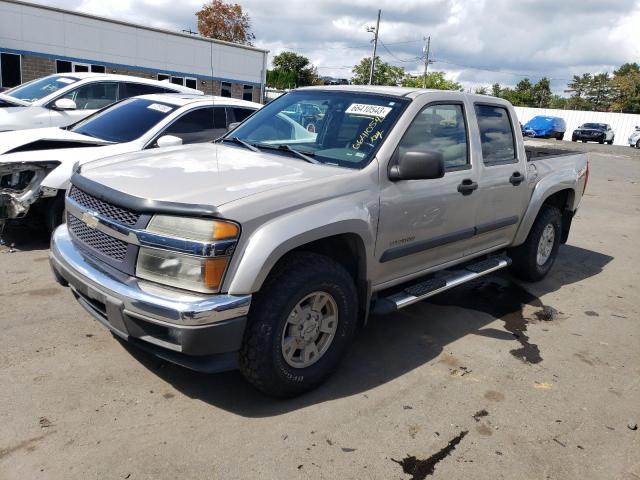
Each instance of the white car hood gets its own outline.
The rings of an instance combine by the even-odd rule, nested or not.
[[[68,148],[72,144],[75,148],[80,143],[86,143],[87,147],[99,145],[107,145],[111,142],[107,142],[56,127],[45,128],[21,130],[9,132],[0,132],[0,162],[5,160],[1,157],[17,149],[24,148],[32,155],[51,150],[56,150]],[[38,141],[47,141],[47,149],[37,148]],[[38,149],[29,148],[30,144]]]
[[[92,162],[82,167],[81,176],[117,191],[143,199],[161,201],[217,206],[269,190],[345,174],[350,170],[327,165],[314,165],[294,157],[264,152],[254,152],[238,147],[207,143],[131,153]]]

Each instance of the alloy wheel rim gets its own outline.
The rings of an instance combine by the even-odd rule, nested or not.
[[[317,291],[309,294],[299,301],[289,314],[282,334],[281,349],[285,362],[293,368],[306,368],[312,365],[322,358],[332,344],[337,330],[338,320],[338,308],[335,300],[328,292]]]
[[[537,255],[537,264],[540,266],[544,265],[549,259],[554,245],[555,237],[555,230],[553,224],[548,224],[543,231],[538,244]]]

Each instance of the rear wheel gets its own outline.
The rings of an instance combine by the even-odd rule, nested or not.
[[[278,397],[289,397],[301,394],[314,388],[324,381],[337,367],[356,331],[358,301],[353,279],[343,267],[328,257],[312,253],[294,253],[281,261],[254,298],[249,315],[249,320],[240,353],[240,369],[245,378],[257,388],[267,394]]]
[[[639,149],[640,149],[640,141],[639,139],[636,143],[635,147]]]
[[[513,261],[512,270],[519,278],[529,281],[538,281],[546,276],[554,263],[560,243],[562,228],[562,216],[558,208],[550,206],[545,206],[536,219],[525,242],[511,251],[511,257]]]
[[[611,137],[613,138],[607,142],[609,145],[612,145],[614,142],[615,137]]]
[[[559,140],[563,140],[564,136],[564,133],[560,133],[556,135],[556,139]]]

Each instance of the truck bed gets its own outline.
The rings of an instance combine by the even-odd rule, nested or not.
[[[546,159],[550,159],[550,157],[557,157],[580,154],[582,154],[585,152],[574,151],[568,150],[549,147],[534,147],[525,145],[525,149],[527,157],[527,161],[532,161]]]

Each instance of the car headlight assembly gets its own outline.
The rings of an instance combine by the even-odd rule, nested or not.
[[[219,292],[229,262],[240,232],[239,226],[231,222],[219,220],[155,215],[145,230],[165,240],[162,247],[140,246],[136,268],[136,277],[177,288],[204,293],[215,293]],[[179,245],[182,251],[186,245],[192,245],[196,254],[172,250],[172,244]]]

